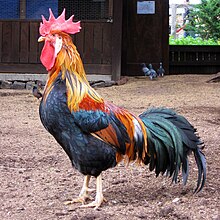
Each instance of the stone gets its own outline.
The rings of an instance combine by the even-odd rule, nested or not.
[[[23,82],[13,81],[15,82],[11,85],[11,89],[25,89],[25,83]]]
[[[0,89],[10,89],[11,88],[12,82],[1,80],[0,81]]]
[[[29,80],[26,84],[25,88],[28,90],[32,90],[32,89],[35,84],[34,82],[30,81]]]

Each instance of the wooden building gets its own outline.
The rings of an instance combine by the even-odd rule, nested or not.
[[[41,51],[43,45],[37,42],[39,35],[39,24],[41,20],[40,14],[44,14],[47,19],[49,14],[48,9],[50,6],[56,16],[61,13],[64,7],[66,8],[66,17],[68,18],[71,14],[75,14],[75,20],[82,20],[82,31],[72,37],[81,55],[87,73],[97,75],[101,78],[117,80],[122,75],[142,75],[140,65],[142,62],[151,63],[157,68],[162,61],[167,72],[169,67],[168,23],[168,14],[169,0],[156,0],[152,1],[134,0],[59,0],[32,1],[30,0],[8,0],[1,3],[0,26],[0,73],[23,73],[27,74],[40,73],[47,73],[41,64],[39,58]]]

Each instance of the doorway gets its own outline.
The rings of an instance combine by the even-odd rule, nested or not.
[[[169,26],[168,22],[169,14],[169,0],[156,0],[152,1],[132,0],[124,0],[123,5],[123,21],[122,60],[122,75],[134,76],[135,75],[143,75],[141,68],[141,63],[152,64],[155,70],[159,67],[159,63],[162,62],[166,72],[168,73],[169,63],[169,44],[168,40],[169,36]]]

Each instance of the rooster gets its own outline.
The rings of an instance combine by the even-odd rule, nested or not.
[[[40,25],[39,31],[41,35],[38,40],[40,42],[45,41],[40,58],[42,63],[48,71],[48,78],[44,90],[39,110],[40,118],[45,128],[56,140],[62,147],[68,156],[74,168],[84,175],[84,183],[78,197],[71,202],[81,202],[83,207],[91,207],[98,208],[105,200],[102,190],[102,182],[101,173],[106,170],[114,167],[123,160],[127,162],[136,161],[137,164],[142,164],[149,165],[150,172],[155,170],[156,176],[160,174],[165,174],[172,178],[172,181],[177,182],[179,172],[182,168],[183,183],[186,184],[189,170],[187,158],[190,152],[193,152],[198,168],[198,178],[195,192],[200,191],[204,187],[206,176],[206,160],[204,155],[201,150],[204,144],[196,134],[196,129],[182,116],[167,108],[152,108],[147,110],[138,116],[103,99],[90,85],[87,79],[80,56],[69,34],[74,34],[80,31],[80,22],[73,22],[73,15],[65,21],[65,8],[59,17],[55,18],[50,8],[49,11],[50,15],[48,21],[42,16],[43,21]],[[86,200],[90,199],[89,181],[91,176],[96,177],[96,195],[94,200],[90,203],[86,204]]]

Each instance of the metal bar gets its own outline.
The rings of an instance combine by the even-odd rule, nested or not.
[[[108,15],[109,19],[112,19],[113,15],[113,0],[109,0],[109,6]]]
[[[20,19],[25,19],[26,17],[26,0],[20,0]]]

